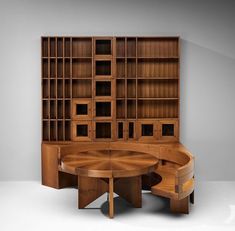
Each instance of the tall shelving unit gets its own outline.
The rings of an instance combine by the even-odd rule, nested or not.
[[[147,142],[158,142],[179,141],[179,68],[180,62],[179,37],[42,37],[42,140],[47,142],[56,141],[127,141],[132,140]]]

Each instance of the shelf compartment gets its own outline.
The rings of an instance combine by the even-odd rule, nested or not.
[[[57,82],[57,97],[59,98],[63,98],[63,91],[64,87],[63,80],[62,79],[58,79]]]
[[[136,57],[136,38],[127,38],[127,57]]]
[[[71,111],[71,105],[70,100],[65,100],[64,102],[65,104],[64,109],[65,107],[64,111],[65,109],[65,119],[70,119]]]
[[[91,99],[73,99],[72,102],[72,119],[75,120],[88,120],[92,118],[92,106],[91,108],[92,103]]]
[[[90,38],[73,38],[72,41],[72,56],[75,57],[92,57],[92,39]]]
[[[64,109],[63,100],[58,100],[57,103],[57,118],[59,119],[63,119],[64,116],[63,115]]]
[[[56,39],[54,38],[50,38],[50,57],[55,57],[56,55]]]
[[[144,59],[140,58],[142,59],[138,59],[138,74],[137,72],[138,77],[143,77],[150,78],[148,77],[154,78],[158,77],[165,78],[178,78],[178,67],[179,65],[178,60],[167,60],[151,59],[147,59],[149,58]]]
[[[74,58],[72,62],[72,77],[75,78],[80,78],[82,77],[87,78],[92,77],[92,59],[90,58]]]
[[[48,57],[49,53],[48,55],[48,38],[42,38],[42,57]]]
[[[63,121],[57,121],[57,133],[58,141],[63,141],[64,139],[64,130]]]
[[[177,118],[178,116],[178,100],[138,100],[138,118]]]
[[[117,121],[117,139],[120,140],[124,140],[125,138],[125,122],[123,121]]]
[[[95,96],[104,96],[102,97],[108,96],[112,96],[112,82],[108,80],[104,81],[106,80],[96,80],[95,83]]]
[[[112,64],[111,60],[96,60],[95,63],[95,72],[97,76],[111,76],[112,74]]]
[[[125,80],[123,79],[117,79],[116,82],[116,97],[119,98],[124,98],[125,96]]]
[[[43,100],[43,106],[42,111],[43,119],[49,119],[49,101],[45,100]]]
[[[137,131],[138,139],[141,140],[156,140],[157,138],[158,133],[157,128],[157,121],[153,120],[139,120],[137,126]]]
[[[138,56],[141,57],[178,57],[178,38],[138,38],[138,47],[137,45],[138,52]]]
[[[116,38],[116,56],[119,57],[125,57],[125,38]]]
[[[49,141],[49,121],[43,121],[42,132],[42,137],[43,141]]]
[[[136,59],[128,58],[127,61],[127,77],[130,78],[135,78],[136,76]]]
[[[64,53],[65,57],[70,57],[71,55],[70,40],[70,38],[65,38],[64,41]]]
[[[54,80],[50,80],[50,98],[56,98],[56,80],[52,79]]]
[[[178,140],[179,137],[179,133],[178,120],[160,120],[159,123],[159,139],[162,140]]]
[[[57,59],[57,78],[63,78],[63,59]]]
[[[42,77],[44,78],[48,78],[48,59],[43,59],[42,64]]]
[[[111,139],[112,137],[112,123],[110,122],[95,122],[95,138],[98,139]]]
[[[130,119],[136,118],[136,100],[127,100],[127,118],[132,118]]]
[[[57,38],[57,57],[63,57],[63,38]]]
[[[107,101],[101,100],[103,101],[96,101],[95,104],[95,116],[98,117],[112,117],[113,105],[112,101]]]
[[[49,80],[43,79],[42,82],[42,97],[44,98],[48,98],[49,96]]]
[[[64,61],[64,77],[66,78],[70,78],[71,76],[71,68],[69,67],[71,67],[70,63],[71,65],[70,59],[66,58]]]
[[[136,138],[136,132],[135,121],[128,121],[128,127],[127,125],[128,130],[127,134],[128,134],[127,138],[130,140],[131,138],[131,140]]]
[[[112,40],[110,39],[95,39],[95,54],[98,55],[111,55],[112,53]]]
[[[135,80],[131,79],[128,79],[127,82],[127,97],[130,98],[135,98],[136,96],[136,80],[134,79]]]
[[[84,79],[77,79],[79,80],[73,79],[72,82],[72,97],[75,98],[91,98],[92,96],[92,80]]]
[[[75,141],[91,141],[92,139],[91,121],[73,121],[72,124],[72,140]]]
[[[125,59],[116,59],[116,74],[117,78],[124,78],[125,76]]]
[[[65,141],[70,141],[71,139],[71,122],[69,121],[65,121]]]
[[[116,100],[116,117],[119,119],[125,118],[125,100]]]
[[[56,76],[56,60],[54,59],[50,59],[50,78],[55,78]]]
[[[146,80],[140,79],[142,80],[138,80],[138,97],[141,98],[177,98],[178,96],[178,81],[173,79],[174,80],[168,80],[144,79]]]
[[[56,101],[54,100],[50,100],[50,119],[56,119]]]
[[[56,125],[56,121],[50,121],[50,141],[56,141],[57,139],[56,129],[57,130],[56,128],[57,126]]]
[[[71,94],[70,95],[71,91],[71,86],[70,88],[71,81],[68,79],[67,78],[64,82],[64,90],[65,98],[70,98]]]

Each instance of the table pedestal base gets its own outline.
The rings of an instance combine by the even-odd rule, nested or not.
[[[114,192],[126,200],[134,206],[134,207],[139,208],[142,206],[141,185],[141,176],[121,178],[97,178],[78,176],[78,183],[79,187],[78,194],[79,201],[78,205],[79,209],[84,208],[89,204],[95,200],[106,192],[110,193],[109,194],[109,217],[113,219],[114,213],[114,205],[113,196]]]

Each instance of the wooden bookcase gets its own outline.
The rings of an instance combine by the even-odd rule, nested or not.
[[[156,142],[179,141],[179,72],[180,64],[179,37],[42,37],[42,132],[42,141],[103,141],[134,140],[146,142]]]

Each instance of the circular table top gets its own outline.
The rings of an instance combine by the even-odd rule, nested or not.
[[[154,171],[158,163],[158,159],[151,155],[146,153],[133,151],[113,150],[95,150],[93,151],[87,151],[74,154],[69,154],[63,157],[61,161],[61,168],[70,172],[75,172],[80,176],[109,178],[112,177],[114,178],[119,177],[129,177],[142,175]]]

